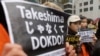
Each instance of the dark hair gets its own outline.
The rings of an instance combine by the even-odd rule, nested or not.
[[[88,19],[84,16],[80,16],[81,21],[82,20],[85,19]]]
[[[87,19],[87,23],[90,24],[92,20],[93,23],[93,20],[91,19]]]

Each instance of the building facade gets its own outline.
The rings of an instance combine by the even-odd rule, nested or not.
[[[96,19],[96,18],[100,17],[100,0],[78,0],[75,4],[76,8],[75,8],[77,16],[78,15],[82,15],[92,19]]]
[[[64,11],[67,13],[71,14],[75,14],[75,5],[74,4],[75,0],[67,0],[67,1],[64,5]]]

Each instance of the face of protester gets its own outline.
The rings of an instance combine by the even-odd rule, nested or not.
[[[86,28],[87,26],[87,19],[82,19],[81,22],[81,28]]]
[[[76,32],[78,32],[79,27],[79,23],[81,22],[71,22],[70,25],[70,29]]]

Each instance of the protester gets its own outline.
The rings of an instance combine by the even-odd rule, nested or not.
[[[93,30],[94,33],[96,33],[96,25],[95,25],[93,20],[88,18],[87,20],[88,20],[87,24],[88,22],[88,28]]]
[[[90,43],[82,43],[81,48],[80,56],[90,56],[90,54],[92,50],[92,44]],[[87,29],[87,18],[83,16],[79,17],[81,18],[81,28],[79,29]]]
[[[95,34],[99,41],[100,37],[100,19],[98,22],[98,28],[96,32],[96,34]]]
[[[80,24],[80,17],[76,15],[72,15],[68,18],[68,21],[67,24],[68,24],[68,28],[67,29],[68,32],[67,33],[65,40],[66,42],[68,42],[68,40],[67,40],[68,37],[67,37],[68,35],[71,35],[71,36],[77,36],[78,30],[79,29],[79,24]],[[76,52],[78,54],[79,51],[79,47],[78,47],[79,41],[76,41],[77,40],[69,41],[69,43],[74,46],[74,49],[76,50]],[[75,37],[69,37],[70,39]],[[67,40],[67,41],[66,40]]]
[[[93,24],[93,20],[91,19],[87,19],[88,21],[87,20],[88,26],[88,28],[95,29],[96,28]]]
[[[96,34],[96,38],[97,36],[98,40],[94,47],[94,49],[92,53],[92,56],[100,56],[100,19],[98,22],[98,28]]]
[[[98,23],[100,19],[100,18],[96,18],[94,21],[94,23],[96,27],[97,30],[98,28]]]
[[[100,40],[98,40],[94,47],[93,51],[91,56],[100,56]]]
[[[79,17],[81,18],[81,29],[88,29],[88,19],[84,16]],[[92,42],[96,42],[97,38],[94,33],[93,38],[94,41]],[[89,27],[89,29],[90,29],[90,28]]]
[[[79,16],[75,15],[73,15],[69,17],[68,20],[68,34],[71,35],[76,35],[78,31],[79,27],[80,20]]]
[[[81,48],[80,56],[91,56],[91,52],[93,49],[93,45],[97,39],[94,34],[93,37],[93,42],[92,43],[90,42],[86,42],[82,43]],[[81,28],[79,29],[83,30],[88,29],[87,20],[87,18],[83,16],[79,17],[81,18]]]
[[[80,16],[81,20],[81,28],[82,28],[86,29],[87,27],[87,18],[84,16]]]

